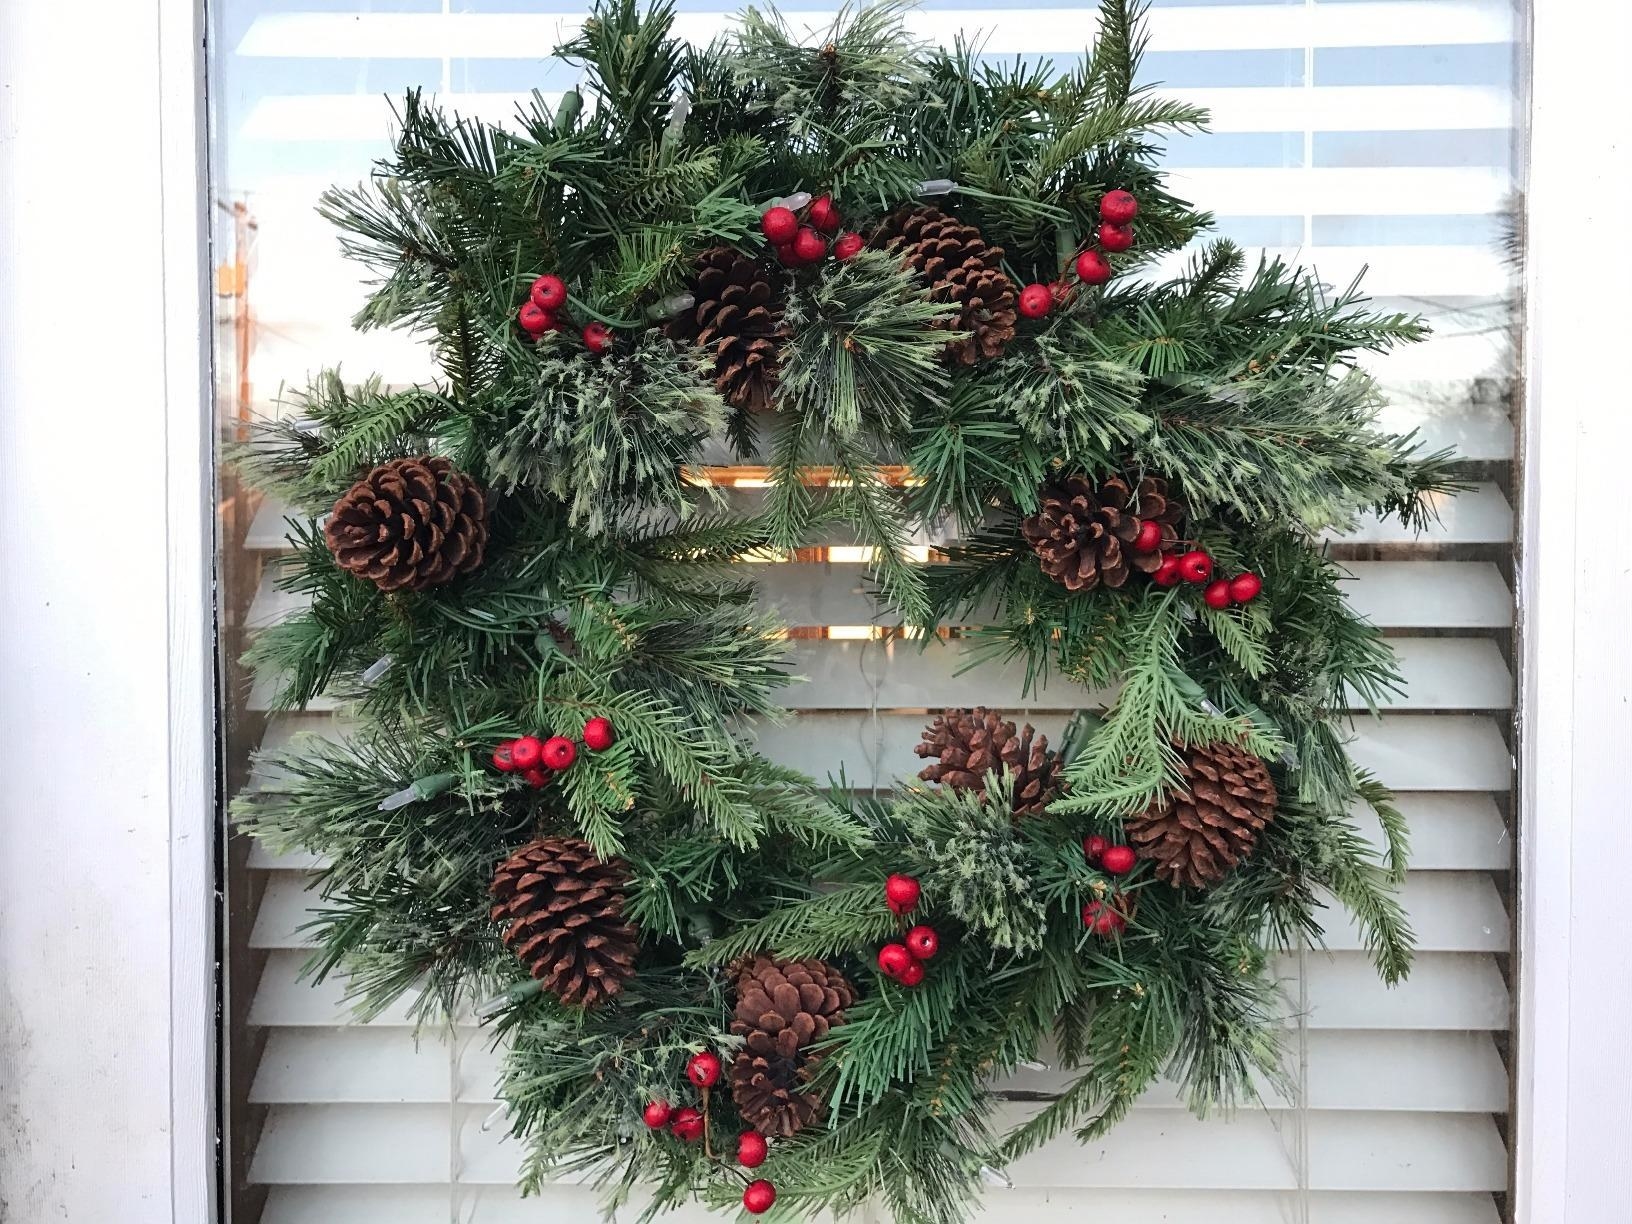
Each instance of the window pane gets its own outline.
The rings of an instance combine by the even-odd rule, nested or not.
[[[993,1190],[988,1218],[1047,1224],[1099,1209],[1126,1221],[1495,1224],[1505,1192],[1510,930],[1511,467],[1516,358],[1512,342],[1517,15],[1506,0],[1155,0],[1144,79],[1213,111],[1213,131],[1168,142],[1174,190],[1217,214],[1220,230],[1244,245],[1311,266],[1336,289],[1362,274],[1380,310],[1425,313],[1434,338],[1369,363],[1392,398],[1386,423],[1457,450],[1472,486],[1422,539],[1383,524],[1332,545],[1356,575],[1351,598],[1394,639],[1409,690],[1356,732],[1354,756],[1397,790],[1414,832],[1415,860],[1404,894],[1422,951],[1407,985],[1384,991],[1351,929],[1333,929],[1330,952],[1287,957],[1298,1090],[1230,1120],[1191,1121],[1170,1094],[1145,1101],[1108,1140],[1084,1150],[1063,1139],[1017,1169],[1014,1190]],[[218,200],[220,417],[228,440],[252,417],[285,414],[280,395],[326,367],[403,386],[435,377],[428,355],[404,335],[351,330],[364,282],[314,208],[322,188],[358,181],[389,147],[392,108],[410,86],[435,92],[459,112],[503,122],[534,88],[552,97],[578,83],[577,69],[549,55],[584,15],[570,0],[213,0],[215,167]],[[553,1187],[538,1204],[515,1199],[516,1153],[486,1121],[494,1103],[495,1057],[475,1024],[417,1039],[403,1012],[348,1028],[340,984],[298,980],[311,860],[240,846],[229,881],[233,1196],[243,1218],[286,1224],[592,1219],[591,1190]],[[879,746],[915,740],[924,711],[966,701],[953,667],[872,639],[856,566],[839,555],[777,566],[764,587],[804,637],[794,646],[815,713],[764,741],[798,767],[883,782],[912,769]],[[235,659],[300,597],[276,589],[271,568],[285,545],[281,511],[227,479],[223,488],[227,581],[222,610],[234,785],[248,785],[248,752],[303,731],[331,731],[343,716],[328,703],[275,716]],[[1094,27],[1094,7],[1060,1],[929,0],[912,18],[929,38],[984,30],[987,56],[1071,67]],[[722,5],[680,0],[682,29],[701,40],[724,27]],[[1043,698],[1026,715],[1053,736],[1068,712]],[[834,5],[798,0],[784,11],[818,22]],[[1025,1094],[1057,1088],[1058,1072],[1039,1072]]]

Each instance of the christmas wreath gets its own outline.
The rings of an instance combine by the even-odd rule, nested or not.
[[[329,693],[348,703],[350,732],[273,754],[236,814],[251,835],[322,859],[314,971],[343,971],[365,1014],[409,993],[425,1018],[476,1008],[504,1046],[502,1091],[530,1185],[575,1172],[655,1211],[688,1199],[790,1215],[879,1204],[901,1221],[958,1222],[1005,1163],[1068,1128],[1098,1135],[1164,1076],[1198,1114],[1248,1101],[1283,1074],[1275,951],[1318,936],[1331,897],[1351,911],[1388,982],[1408,971],[1411,936],[1392,890],[1404,870],[1405,832],[1387,794],[1344,753],[1344,710],[1399,683],[1387,644],[1345,601],[1321,539],[1374,512],[1417,524],[1455,483],[1452,462],[1376,427],[1379,394],[1356,358],[1422,336],[1423,325],[1205,235],[1210,219],[1164,189],[1155,140],[1206,118],[1135,85],[1141,14],[1130,0],[1106,0],[1097,46],[1073,72],[918,45],[892,2],[852,10],[804,41],[778,16],[748,9],[729,37],[703,49],[674,38],[670,5],[606,0],[559,54],[582,64],[587,85],[499,127],[453,118],[410,94],[393,154],[361,188],[329,192],[322,208],[378,279],[356,325],[412,329],[435,348],[436,384],[398,389],[324,376],[241,454],[251,477],[295,507],[287,585],[310,606],[258,638],[251,655],[289,708]],[[885,620],[1084,693],[1059,744],[987,708],[926,714],[919,780],[881,798],[800,777],[756,751],[753,722],[778,716],[785,633],[755,603],[751,564],[838,534],[867,548]],[[1072,1072],[1058,1098],[1021,1107],[1003,1097],[1001,1078],[1042,1055]],[[729,445],[769,470],[755,502],[708,479]],[[923,565],[909,545],[925,523],[958,540]],[[1387,834],[1379,852],[1349,822],[1366,805]]]

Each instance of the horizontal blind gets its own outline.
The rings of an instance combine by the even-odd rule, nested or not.
[[[1422,950],[1410,980],[1392,991],[1379,984],[1351,924],[1334,912],[1326,951],[1281,958],[1281,973],[1308,1010],[1286,1023],[1302,1067],[1302,1102],[1269,1097],[1264,1110],[1197,1122],[1165,1085],[1153,1089],[1118,1130],[1087,1148],[1062,1140],[1021,1161],[987,1197],[987,1219],[1043,1224],[1109,1214],[1128,1224],[1496,1224],[1506,1183],[1508,876],[1510,549],[1507,280],[1502,241],[1510,178],[1514,14],[1506,0],[1194,0],[1154,6],[1146,78],[1213,111],[1213,133],[1170,145],[1174,190],[1219,214],[1221,230],[1244,244],[1314,266],[1339,286],[1363,269],[1382,307],[1427,313],[1436,337],[1373,366],[1394,400],[1387,419],[1471,460],[1475,488],[1443,506],[1440,526],[1422,538],[1380,522],[1332,544],[1353,575],[1348,598],[1392,637],[1409,687],[1376,718],[1356,721],[1354,756],[1397,791],[1413,830],[1413,868],[1403,893]],[[557,94],[576,83],[575,70],[546,56],[582,19],[579,5],[541,0],[219,1],[223,193],[246,203],[254,225],[247,298],[254,327],[244,369],[256,409],[272,413],[277,390],[328,364],[402,384],[432,377],[426,353],[402,336],[352,334],[345,322],[362,289],[311,204],[329,182],[355,180],[385,147],[391,93],[424,84],[460,111],[504,121],[531,88]],[[470,1018],[418,1037],[401,1009],[363,1025],[348,1025],[339,985],[298,982],[312,862],[251,850],[249,864],[264,892],[245,941],[264,962],[246,1021],[262,1044],[248,1094],[260,1129],[247,1176],[266,1189],[266,1224],[549,1224],[593,1218],[593,1190],[562,1184],[523,1204],[512,1187],[518,1154],[491,1120],[497,1054]],[[925,711],[956,704],[1003,705],[1053,735],[1083,694],[1058,687],[1021,699],[1018,675],[993,666],[959,673],[956,646],[880,640],[856,551],[837,548],[812,559],[755,567],[765,599],[790,626],[826,634],[795,640],[794,723],[759,733],[769,756],[822,777],[839,769],[871,786],[911,773]],[[987,54],[1068,61],[1092,38],[1093,6],[1043,2],[1005,7],[936,0],[911,17],[928,39],[984,30]],[[302,731],[342,735],[346,714],[320,700],[304,712],[270,715],[265,738],[273,746]],[[264,578],[244,610],[251,632],[299,607]],[[281,508],[264,505],[245,539],[252,556],[282,549]],[[705,40],[724,26],[719,4],[682,0],[682,32]],[[1034,1094],[1064,1082],[1055,1069],[1028,1073],[1008,1086]],[[832,6],[784,5],[793,22],[825,23]],[[265,689],[250,689],[245,714],[266,710]]]

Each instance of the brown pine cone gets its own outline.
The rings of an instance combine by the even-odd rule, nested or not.
[[[325,526],[325,540],[341,567],[376,584],[382,591],[419,590],[445,583],[480,566],[488,538],[487,508],[484,493],[469,476],[454,470],[450,461],[442,457],[397,459],[375,467],[337,501]]]
[[[1183,783],[1169,793],[1166,799],[1125,822],[1126,837],[1140,857],[1154,861],[1156,875],[1175,887],[1209,888],[1253,851],[1259,833],[1273,820],[1278,799],[1276,788],[1264,762],[1235,743],[1220,742],[1186,748],[1179,772]]]
[[[1015,817],[1040,815],[1059,792],[1061,766],[1056,753],[1049,750],[1046,736],[1034,736],[1034,728],[1027,723],[1017,734],[1015,722],[1003,720],[1000,713],[981,707],[972,709],[949,708],[925,729],[915,751],[919,757],[935,757],[937,761],[920,771],[919,778],[955,789],[984,793],[989,775],[1005,767],[1014,779],[1013,810]]]
[[[1022,534],[1040,558],[1043,571],[1073,591],[1093,589],[1102,583],[1114,589],[1124,586],[1132,569],[1152,574],[1161,564],[1161,553],[1178,541],[1177,525],[1186,513],[1183,503],[1169,493],[1166,481],[1150,475],[1141,479],[1136,497],[1124,477],[1112,476],[1096,489],[1087,478],[1078,474],[1044,490],[1037,513],[1022,521]],[[1155,521],[1162,530],[1159,545],[1150,551],[1135,551],[1132,546],[1143,520]]]
[[[622,915],[629,880],[626,865],[617,860],[602,862],[587,843],[574,837],[548,837],[523,846],[497,867],[490,889],[494,902],[491,920],[504,925],[503,940],[534,977],[565,1005],[591,1007],[617,995],[633,975],[638,945],[638,930]]]
[[[674,342],[698,345],[713,356],[716,390],[733,406],[750,411],[767,409],[777,381],[779,356],[787,333],[783,318],[783,275],[779,269],[723,245],[706,251],[696,261],[692,290],[695,306],[668,320],[664,331]]]
[[[947,344],[948,357],[966,366],[1001,355],[1015,334],[1017,293],[1014,284],[1002,270],[1003,248],[989,245],[975,226],[966,224],[927,204],[897,211],[885,220],[873,237],[873,244],[897,251],[928,288],[931,301],[956,304],[959,310],[941,326],[969,334]]]
[[[729,1032],[745,1039],[744,1047],[736,1054],[729,1074],[734,1102],[743,1120],[764,1135],[786,1137],[822,1118],[826,1103],[808,1087],[820,1056],[808,1048],[825,1038],[832,1027],[845,1023],[844,1009],[854,1001],[855,990],[839,972],[821,960],[784,961],[763,954],[734,964],[736,1005]]]

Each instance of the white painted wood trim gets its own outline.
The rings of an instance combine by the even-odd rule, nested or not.
[[[1624,775],[1632,737],[1632,564],[1615,528],[1625,521],[1626,456],[1632,444],[1632,417],[1616,387],[1617,354],[1625,345],[1624,287],[1632,276],[1632,255],[1624,231],[1632,158],[1624,117],[1632,103],[1632,81],[1617,50],[1632,36],[1632,14],[1624,6],[1535,3],[1534,12],[1526,338],[1528,395],[1524,449],[1521,621],[1522,786],[1515,1219],[1522,1224],[1586,1224],[1624,1218],[1632,1191],[1632,1053],[1624,1037],[1632,1005],[1632,973],[1628,973],[1625,865],[1632,857]]]
[[[7,1155],[0,1162],[0,1212],[6,1219],[204,1224],[215,1217],[214,883],[213,499],[202,5],[170,0],[62,4],[54,0],[7,0],[0,8],[0,474],[0,870],[0,1106]]]
[[[217,790],[216,575],[216,419],[212,382],[213,275],[210,241],[212,199],[208,160],[207,72],[204,4],[155,0],[159,37],[160,177],[165,335],[166,537],[168,548],[169,741],[170,751],[171,1216],[176,1223],[217,1219],[219,1156],[217,1094],[219,1050],[216,920],[220,855]]]

